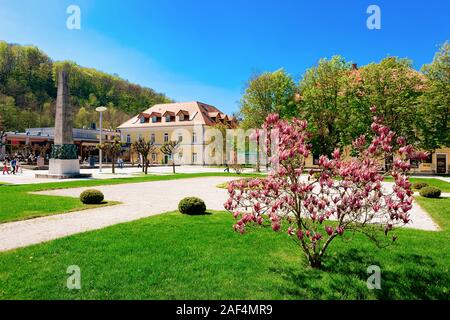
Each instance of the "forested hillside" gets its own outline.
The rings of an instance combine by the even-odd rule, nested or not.
[[[108,106],[108,111],[104,113],[104,128],[114,128],[131,116],[152,105],[158,103],[170,102],[171,100],[163,94],[156,92],[152,89],[133,84],[115,75],[111,75],[94,69],[79,66],[73,62],[64,61],[56,62],[36,47],[10,44],[0,40],[0,116],[5,130],[17,130],[22,131],[28,127],[43,127],[53,125],[56,99],[56,70],[64,65],[70,72],[70,85],[71,101],[74,108],[75,126],[80,128],[85,127],[90,127],[91,123],[98,121],[98,115],[94,109],[99,106]]]

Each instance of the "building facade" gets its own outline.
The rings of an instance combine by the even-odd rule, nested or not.
[[[153,141],[156,150],[149,157],[150,164],[167,164],[173,161],[177,164],[207,165],[222,164],[226,161],[226,157],[214,147],[210,143],[218,129],[213,129],[220,125],[224,128],[232,128],[236,127],[236,118],[227,115],[214,106],[196,101],[191,102],[185,102],[162,104],[155,105],[144,111],[122,124],[118,128],[122,141],[130,145],[134,142],[140,139],[145,139],[145,141]],[[169,141],[178,141],[179,145],[174,159],[160,151],[160,146]],[[129,161],[134,163],[141,162],[140,156],[131,150]]]

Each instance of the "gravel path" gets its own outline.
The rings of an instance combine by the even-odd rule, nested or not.
[[[104,193],[105,199],[123,202],[118,205],[44,217],[21,221],[0,224],[0,251],[4,251],[47,241],[78,233],[93,230],[166,212],[175,210],[180,199],[187,196],[196,196],[204,199],[208,209],[217,210],[223,210],[223,204],[227,198],[227,190],[215,187],[219,184],[234,179],[231,177],[206,177],[198,178],[115,185],[108,185],[95,187]],[[415,203],[411,212],[412,222],[408,227],[426,230],[438,230],[438,227],[431,218]],[[78,197],[81,192],[88,188],[79,188],[54,190],[39,192],[41,194]]]

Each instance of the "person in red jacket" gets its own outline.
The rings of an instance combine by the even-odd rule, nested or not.
[[[5,172],[9,175],[10,174],[9,169],[9,164],[7,158],[5,158],[3,162],[3,174],[4,176]]]

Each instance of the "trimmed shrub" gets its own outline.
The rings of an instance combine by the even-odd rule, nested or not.
[[[425,187],[428,187],[428,184],[424,182],[417,182],[412,185],[413,189],[419,190]]]
[[[439,198],[441,194],[441,190],[437,188],[428,186],[427,187],[423,187],[419,192],[421,196],[429,198]]]
[[[100,204],[104,200],[104,196],[102,192],[96,189],[87,189],[80,194],[80,199],[82,203],[87,204]]]
[[[206,210],[206,206],[203,200],[199,198],[195,197],[186,197],[181,200],[178,205],[178,209],[181,213],[191,215],[197,215],[204,214]]]

